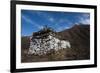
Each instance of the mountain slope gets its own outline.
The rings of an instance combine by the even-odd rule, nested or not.
[[[53,61],[68,60],[81,60],[90,59],[90,25],[74,25],[72,28],[64,30],[59,32],[55,32],[56,34],[55,38],[56,37],[59,38],[61,40],[67,40],[69,41],[71,45],[71,49],[62,49],[54,53],[54,52],[52,49],[47,55],[41,56],[41,59],[40,56],[34,55],[30,55],[32,56],[25,54],[29,49],[29,45],[30,45],[29,41],[29,37],[20,37],[22,38],[21,41],[21,46],[22,46],[21,48],[22,52],[21,50],[22,54],[21,52],[22,56],[21,55],[22,59],[21,57],[23,63],[24,62],[32,62],[47,61]]]
[[[67,29],[63,31],[59,32],[58,31],[59,35],[61,35],[62,39],[69,40],[71,43],[73,48],[89,48],[90,36],[90,26],[88,25],[77,25],[73,26],[71,29]],[[76,44],[78,46],[73,46]]]
[[[71,28],[60,32],[59,31],[59,35],[61,35],[62,39],[69,40],[71,44],[72,50],[73,48],[76,52],[77,56],[79,56],[81,59],[81,57],[88,58],[90,57],[90,26],[88,25],[76,25]]]

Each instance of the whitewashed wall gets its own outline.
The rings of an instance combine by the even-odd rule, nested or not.
[[[47,52],[49,52],[51,50],[59,51],[57,50],[62,49],[67,49],[71,48],[70,42],[66,40],[65,42],[65,40],[61,40],[53,36],[49,35],[50,36],[46,36],[48,37],[44,39],[39,38],[41,39],[38,39],[34,38],[32,40],[30,36],[30,44],[28,54],[32,54],[41,55],[47,54]]]

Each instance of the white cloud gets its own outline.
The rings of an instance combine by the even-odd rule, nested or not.
[[[54,22],[54,18],[50,17],[48,17],[49,21]]]
[[[58,22],[57,21],[55,25],[60,26],[58,27],[63,27],[65,29],[69,29],[73,23],[67,19],[62,19],[64,18],[60,19]]]
[[[76,17],[77,21],[77,22],[74,23],[77,24],[77,25],[81,23],[82,24],[90,24],[90,14],[89,13],[85,13],[81,15]]]
[[[46,13],[42,12],[37,12],[38,16],[43,17],[47,20],[51,22],[54,22],[56,20],[53,18],[54,17]]]
[[[79,23],[86,24],[90,24],[90,19],[88,18],[80,18],[80,19]]]
[[[22,18],[27,22],[30,24],[34,25],[35,27],[39,29],[43,28],[43,26],[39,25],[35,22],[26,16],[24,15],[22,15]]]
[[[90,16],[89,14],[83,14],[82,17],[87,18],[91,17]]]

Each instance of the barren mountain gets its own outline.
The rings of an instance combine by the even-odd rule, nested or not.
[[[25,50],[26,52],[29,48],[29,37],[23,37],[22,35],[21,39],[22,37],[21,44],[22,54],[21,52],[22,56],[22,62],[28,62],[43,61],[49,61],[64,60],[81,60],[90,59],[90,25],[84,25],[80,24],[82,25],[74,25],[72,28],[64,30],[59,32],[54,32],[56,33],[56,37],[60,39],[61,40],[67,40],[69,41],[71,45],[71,49],[60,50],[54,54],[50,54],[45,56],[43,56],[40,58],[39,56],[35,56],[33,55],[34,56],[29,56],[25,55]]]
[[[71,44],[71,46],[75,53],[75,57],[76,55],[78,59],[89,59],[90,57],[90,25],[74,25],[72,28],[64,30],[65,31],[58,32],[60,36],[61,34],[62,39],[69,40]]]
[[[86,48],[86,49],[91,47],[89,47],[90,45],[90,26],[88,25],[74,25],[72,28],[64,30],[60,32],[58,32],[59,34],[62,38],[62,39],[69,40],[72,45],[72,48],[80,48],[78,49]]]

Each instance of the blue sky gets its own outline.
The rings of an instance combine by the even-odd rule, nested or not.
[[[68,29],[75,25],[75,24],[79,24],[81,23],[85,25],[90,24],[90,15],[89,13],[85,13],[71,12],[62,12],[48,11],[43,11],[29,10],[21,10],[21,35],[23,36],[27,36],[32,35],[32,33],[37,31],[43,28],[43,26],[47,25],[47,26],[52,28],[56,31],[58,32],[63,30]]]

